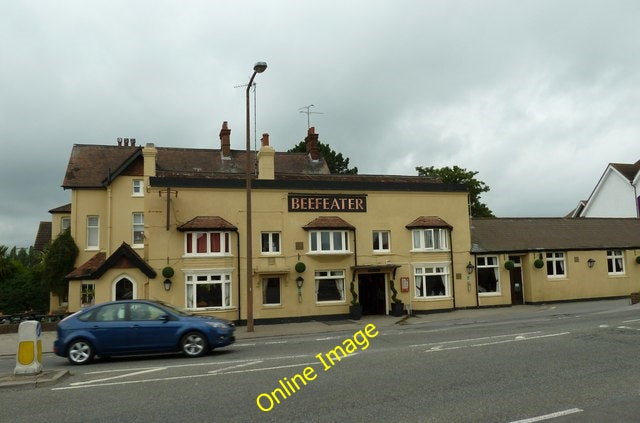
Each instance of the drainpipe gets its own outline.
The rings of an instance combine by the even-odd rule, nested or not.
[[[453,229],[452,227],[449,231],[449,239],[450,253],[451,271],[450,269],[451,281],[452,296],[453,302],[453,309],[456,309],[455,290],[455,278],[454,267],[453,252],[452,233]]]
[[[238,295],[237,299],[238,303],[238,322],[242,321],[241,320],[241,271],[240,264],[241,266],[240,260],[241,262],[240,253],[240,237],[238,232],[237,235],[237,263],[238,291]]]
[[[473,255],[474,261],[474,278],[475,282],[476,302],[476,308],[479,308],[479,301],[478,282],[478,276],[477,259],[476,255]]]

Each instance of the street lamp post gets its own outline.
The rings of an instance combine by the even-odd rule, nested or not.
[[[254,332],[253,309],[253,281],[252,258],[252,227],[251,182],[251,158],[250,135],[250,103],[249,92],[256,74],[264,72],[267,67],[266,62],[257,62],[254,66],[254,71],[246,87],[246,163],[245,167],[246,185],[246,251],[247,261],[246,265],[247,301],[247,332]]]

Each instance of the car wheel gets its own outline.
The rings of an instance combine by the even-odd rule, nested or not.
[[[208,344],[206,338],[199,332],[189,332],[182,337],[180,346],[182,351],[185,356],[190,357],[198,357],[204,355],[208,350]]]
[[[72,364],[76,365],[87,364],[93,359],[94,353],[92,345],[87,341],[83,339],[79,339],[72,342],[68,349],[67,355],[68,359]]]

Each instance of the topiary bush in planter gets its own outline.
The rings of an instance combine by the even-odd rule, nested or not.
[[[306,265],[302,262],[297,262],[294,267],[297,273],[303,273],[306,269]]]
[[[545,261],[539,258],[534,261],[534,266],[539,269],[543,267],[544,267]]]
[[[169,278],[173,277],[175,273],[173,268],[171,266],[167,266],[162,269],[162,273],[163,277],[168,278]]]
[[[513,270],[515,268],[515,264],[514,261],[510,260],[506,260],[504,264],[505,269],[509,270]]]

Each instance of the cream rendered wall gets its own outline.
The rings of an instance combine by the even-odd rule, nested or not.
[[[126,278],[132,281],[134,286],[134,298],[153,298],[148,295],[155,280],[151,280],[137,268],[128,268],[124,269],[118,268],[111,268],[98,280],[85,280],[87,281],[73,280],[69,282],[69,312],[78,311],[81,307],[81,300],[80,296],[82,283],[95,284],[95,304],[111,301],[115,299],[114,290],[115,283],[121,279]]]
[[[621,275],[608,275],[607,258],[605,249],[598,251],[571,251],[565,252],[567,271],[564,278],[547,278],[546,267],[537,270],[533,265],[533,259],[528,270],[530,274],[530,281],[524,285],[528,292],[526,302],[560,301],[565,300],[627,296],[632,292],[640,290],[640,274],[639,265],[635,263],[635,258],[639,251],[634,250],[624,250],[624,257],[625,261],[624,266],[625,273]],[[593,268],[588,268],[587,262],[591,257],[596,261]]]
[[[133,197],[133,179],[141,179],[141,177],[127,176],[119,176],[112,182],[107,191],[107,196],[111,195],[111,203],[108,202],[108,213],[106,217],[109,221],[105,222],[106,230],[106,236],[109,238],[107,255],[114,252],[124,241],[133,247],[133,212],[145,212],[145,201],[144,197]],[[144,258],[144,248],[134,248],[139,255]]]
[[[413,285],[413,263],[450,262],[450,252],[426,253],[411,253],[411,231],[404,227],[419,216],[439,216],[453,226],[453,247],[454,257],[451,278],[455,288],[457,306],[475,306],[475,293],[469,292],[465,281],[455,279],[456,273],[465,274],[465,268],[469,260],[470,235],[466,193],[367,192],[367,213],[315,213],[309,212],[289,213],[287,209],[287,197],[289,190],[254,189],[252,198],[253,254],[254,277],[253,284],[254,318],[267,318],[347,313],[351,296],[348,290],[352,275],[351,268],[355,263],[354,232],[349,232],[350,254],[340,255],[309,255],[309,233],[301,228],[319,216],[338,216],[357,228],[356,233],[358,264],[399,264],[396,274],[396,286],[398,290],[400,277],[407,276]],[[176,270],[171,291],[158,293],[159,297],[179,306],[185,306],[184,270],[232,268],[233,298],[234,311],[207,312],[236,320],[238,303],[245,319],[246,299],[244,227],[246,222],[244,189],[211,189],[171,188],[179,193],[171,198],[171,228],[166,230],[166,196],[159,197],[158,190],[154,188],[145,197],[145,222],[148,238],[149,264],[159,273],[164,266],[170,265]],[[184,258],[184,234],[175,228],[197,216],[220,216],[238,228],[240,236],[232,235],[231,257],[215,258]],[[345,301],[338,304],[315,304],[315,270],[345,270]],[[281,295],[281,306],[262,306],[261,279],[270,275],[278,275],[282,278]],[[260,253],[260,234],[264,231],[281,232],[281,255],[265,256]],[[453,307],[453,300],[415,301],[413,286],[409,293],[399,293],[399,299],[417,309],[423,310]],[[371,238],[373,230],[391,230],[391,252],[387,254],[373,254]],[[295,280],[298,275],[293,268],[297,261],[303,261],[308,267],[303,274],[302,302],[298,302],[297,288]],[[238,240],[240,245],[240,272],[238,273]],[[302,242],[304,248],[298,252],[295,247],[297,242]],[[338,194],[361,194],[365,191],[342,192]],[[238,296],[238,281],[242,290]],[[162,285],[160,280],[151,283]]]
[[[74,189],[72,195],[72,212],[71,233],[79,250],[79,254],[75,264],[80,265],[88,260],[100,251],[106,251],[107,221],[107,199],[106,190],[102,189]],[[97,250],[91,249],[87,249],[87,216],[98,215],[100,228],[99,235],[99,247]]]

